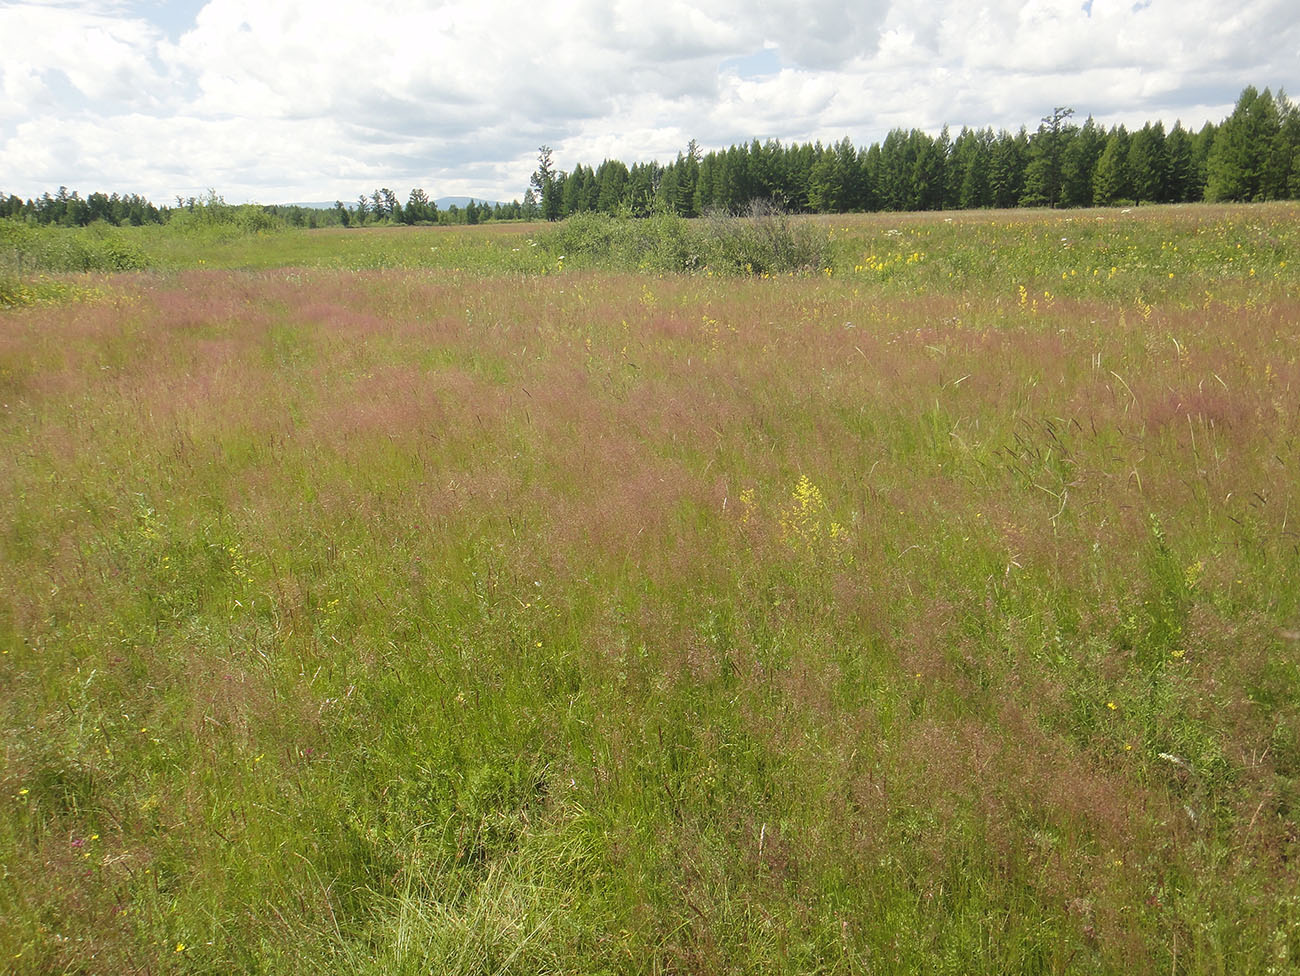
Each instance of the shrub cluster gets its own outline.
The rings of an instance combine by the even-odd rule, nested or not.
[[[69,227],[53,224],[42,225],[15,218],[0,218],[0,305],[30,304],[43,289],[35,287],[33,275],[92,272],[117,272],[143,270],[166,262],[166,255],[145,249],[130,228],[119,228],[99,219],[83,227]],[[229,205],[216,193],[174,212],[162,233],[166,237],[204,247],[283,230],[285,221],[255,205]]]
[[[0,219],[0,305],[27,304],[34,293],[29,279],[32,274],[78,272],[114,272],[140,270],[150,266],[149,256],[122,232],[104,223],[97,223],[84,228],[38,227],[8,219]]]
[[[270,232],[284,229],[285,221],[265,208],[254,204],[231,205],[213,190],[204,198],[191,201],[185,208],[172,211],[167,224],[169,230],[219,241],[234,240],[246,235]]]
[[[709,267],[723,273],[751,274],[819,271],[828,264],[828,240],[815,226],[805,221],[796,221],[784,210],[766,201],[754,199],[739,217],[715,210],[706,215],[700,225],[700,236],[708,242],[710,254]]]
[[[662,209],[645,218],[589,212],[573,215],[542,235],[538,242],[559,258],[578,257],[599,265],[636,270],[752,275],[819,271],[828,261],[828,240],[812,225],[792,219],[790,215],[766,201],[753,201],[740,215],[717,211],[693,222]]]

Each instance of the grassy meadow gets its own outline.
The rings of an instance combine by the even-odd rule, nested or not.
[[[1300,960],[1300,206],[1273,205],[801,218],[785,228],[816,261],[787,274],[678,221],[173,235],[164,228],[32,234],[12,250],[0,338],[0,968],[16,973],[881,973],[1297,973]],[[60,256],[99,248],[131,259],[91,272]]]

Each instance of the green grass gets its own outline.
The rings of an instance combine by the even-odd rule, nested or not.
[[[0,969],[41,972],[662,973],[1184,973],[1293,972],[1300,957],[1300,890],[1294,870],[1300,793],[1300,570],[1297,543],[1296,208],[1272,206],[812,219],[833,260],[805,275],[638,271],[617,254],[555,252],[548,227],[126,235],[151,270],[48,275],[68,293],[0,314],[0,803]]]

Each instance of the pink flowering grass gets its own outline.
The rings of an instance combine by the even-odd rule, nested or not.
[[[1295,873],[1299,722],[1295,321],[1293,211],[1244,208],[1145,208],[1120,225],[1117,213],[862,217],[815,222],[866,270],[767,279],[402,263],[403,248],[429,248],[427,232],[293,237],[278,266],[103,278],[99,298],[6,311],[0,319],[0,696],[1,700],[0,957],[13,972],[737,972],[1161,972],[1283,971],[1300,950]],[[510,252],[534,230],[438,237],[458,257]],[[1059,259],[1122,255],[1121,271],[1070,275]],[[1254,261],[1271,246],[1270,275],[1238,273],[1233,227]]]

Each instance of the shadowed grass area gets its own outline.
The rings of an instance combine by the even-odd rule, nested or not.
[[[242,238],[190,270],[74,279],[97,298],[7,311],[0,318],[0,749],[0,959],[14,972],[1124,972],[1288,972],[1300,952],[1300,891],[1295,874],[1300,766],[1297,401],[1293,207],[811,220],[839,256],[830,273],[762,278],[561,267],[528,230],[336,232]],[[426,245],[459,257],[426,266]]]

